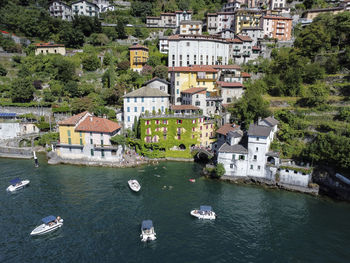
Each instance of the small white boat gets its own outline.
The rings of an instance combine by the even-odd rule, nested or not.
[[[28,180],[21,180],[20,178],[16,178],[10,181],[11,185],[7,188],[7,192],[8,191],[12,192],[20,189],[23,188],[31,182]]]
[[[152,241],[156,239],[156,233],[155,233],[152,220],[143,220],[141,226],[141,233],[140,237],[142,242]]]
[[[137,180],[129,180],[128,182],[130,189],[136,192],[140,191],[141,187]]]
[[[48,233],[57,229],[63,226],[63,218],[62,220],[59,216],[57,217],[51,215],[42,219],[43,224],[40,225],[35,228],[30,234],[31,235],[42,235]]]
[[[200,209],[198,210],[192,210],[190,213],[191,215],[200,219],[205,219],[214,220],[216,219],[216,215],[214,211],[212,211],[212,207],[210,206],[200,206]]]

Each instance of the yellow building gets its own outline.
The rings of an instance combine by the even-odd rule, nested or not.
[[[235,12],[234,27],[234,33],[237,34],[241,32],[243,27],[259,27],[262,14],[259,10],[245,9],[240,9]]]
[[[211,145],[215,140],[215,126],[213,120],[207,120],[203,117],[199,118],[198,119],[198,125],[196,129],[199,135],[198,142],[199,140],[199,146],[206,147],[210,147]]]
[[[172,85],[171,90],[171,103],[178,105],[182,104],[181,103],[181,92],[188,89],[196,87],[201,88],[205,88],[209,92],[215,91],[216,86],[216,82],[218,75],[218,70],[213,68],[213,66],[205,65],[193,65],[188,67],[169,67],[168,70]]]
[[[63,145],[79,145],[83,146],[85,141],[85,133],[81,132],[77,132],[75,129],[77,125],[87,117],[92,115],[86,111],[79,114],[73,116],[58,123],[59,125],[60,144]]]
[[[66,54],[66,50],[64,45],[63,44],[45,43],[37,43],[39,44],[35,44],[36,49],[35,51],[35,55],[44,54],[44,55],[49,54],[59,54],[65,56]]]
[[[130,58],[130,68],[135,71],[139,71],[140,72],[145,64],[146,64],[149,58],[149,50],[147,47],[137,44],[130,47],[129,46]]]

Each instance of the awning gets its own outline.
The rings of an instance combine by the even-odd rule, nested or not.
[[[212,207],[210,206],[206,206],[202,205],[204,206],[200,206],[200,211],[212,211]]]
[[[142,229],[151,229],[153,227],[153,223],[152,220],[145,220],[143,221],[142,222]]]
[[[42,221],[43,223],[47,224],[56,220],[56,217],[51,215],[50,216],[43,218]]]
[[[18,178],[15,178],[10,181],[11,185],[15,186],[17,183],[21,183],[21,179],[17,177]]]

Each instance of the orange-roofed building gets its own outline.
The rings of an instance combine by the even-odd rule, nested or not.
[[[122,151],[121,147],[113,146],[110,141],[111,138],[120,132],[121,126],[117,123],[104,118],[96,117],[86,111],[59,122],[59,130],[60,140],[57,146],[57,154],[64,159],[74,159],[98,161],[119,161],[121,158]]]
[[[137,71],[140,72],[145,64],[146,64],[149,58],[149,50],[147,47],[137,44],[136,44],[129,47],[130,57],[130,67],[133,71]]]
[[[44,54],[42,55],[51,54],[59,54],[65,56],[66,54],[66,50],[64,45],[62,44],[56,44],[49,42],[51,43],[40,43],[34,44],[35,48],[35,55],[37,55]]]
[[[292,38],[292,23],[293,19],[291,18],[279,16],[264,16],[263,19],[263,25],[264,35],[270,38],[274,38],[279,40],[280,41],[290,41]]]

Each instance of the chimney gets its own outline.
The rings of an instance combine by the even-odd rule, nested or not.
[[[103,114],[103,118],[106,119],[107,119],[107,118],[106,114]]]
[[[90,117],[90,122],[94,121],[93,120],[93,117],[91,115]]]

